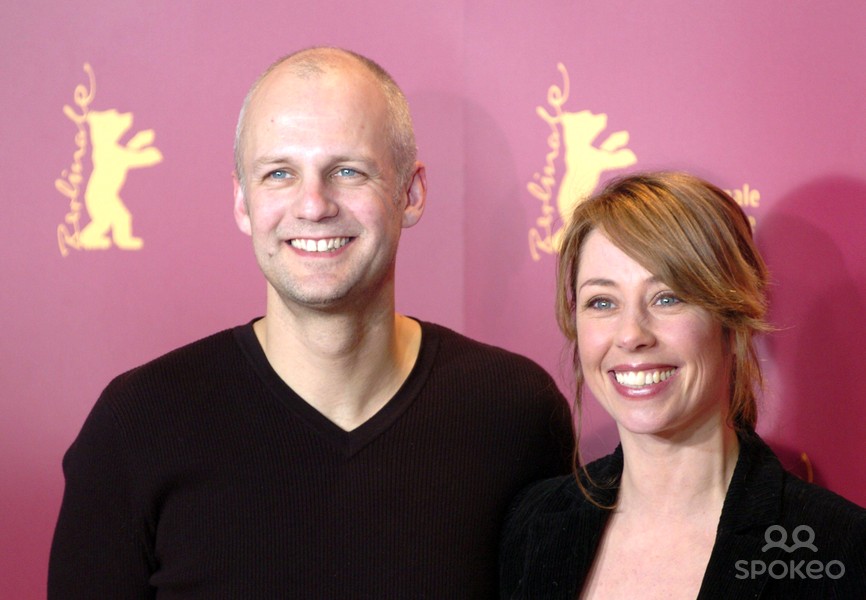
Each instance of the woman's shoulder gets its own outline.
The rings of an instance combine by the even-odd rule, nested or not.
[[[574,474],[569,474],[535,482],[523,490],[513,501],[508,520],[524,521],[540,515],[548,515],[571,510],[581,501],[582,495]]]
[[[805,564],[805,578],[818,578],[818,581],[802,581],[803,590],[810,589],[810,585],[821,585],[822,597],[859,598],[866,587],[866,509],[825,488],[803,480],[786,471],[781,499],[782,507],[779,525],[771,532],[769,528],[765,533],[765,548],[771,545],[781,548],[779,558],[792,565]]]
[[[866,508],[861,507],[829,489],[804,480],[785,469],[769,446],[758,435],[753,433],[740,439],[743,447],[753,464],[753,472],[750,477],[759,481],[753,481],[754,489],[760,490],[762,485],[778,485],[781,489],[781,507],[783,520],[793,521],[798,519],[801,523],[818,522],[835,523],[851,527],[866,526]]]
[[[621,451],[618,447],[615,452],[588,464],[585,471],[579,473],[580,483],[576,474],[571,474],[537,481],[526,488],[513,500],[508,520],[522,522],[541,517],[553,516],[559,513],[568,513],[588,507],[597,507],[611,504],[615,499],[622,467],[622,458]],[[592,495],[596,502],[589,499],[586,492]]]
[[[753,464],[753,472],[747,477],[749,498],[753,508],[762,502],[754,498],[763,498],[774,506],[772,522],[762,531],[763,551],[771,547],[780,548],[785,558],[803,557],[809,561],[835,562],[845,566],[848,576],[838,585],[866,584],[866,509],[825,488],[802,479],[784,469],[773,452],[757,435],[742,438],[745,450]],[[761,514],[760,510],[750,512]]]
[[[815,484],[803,480],[789,472],[785,472],[782,499],[784,520],[794,523],[821,525],[829,530],[838,531],[847,535],[858,533],[863,537],[866,544],[866,509],[830,490]]]
[[[587,497],[585,490],[600,492],[599,497],[604,500],[615,500],[622,463],[621,452],[617,452],[589,464],[580,474],[580,484],[575,474],[539,481],[526,488],[513,502],[506,519],[501,539],[500,554],[500,590],[504,597],[511,597],[518,589],[522,591],[521,597],[551,597],[554,588],[571,597],[575,597],[578,575],[591,563],[591,555],[610,512],[604,508],[613,502],[594,502]],[[609,473],[614,475],[612,486],[603,488],[594,486],[591,482],[602,485],[609,481]]]

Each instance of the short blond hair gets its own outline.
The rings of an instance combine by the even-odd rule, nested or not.
[[[417,150],[412,120],[407,99],[402,91],[388,72],[373,60],[349,50],[331,47],[314,47],[298,51],[283,57],[273,63],[260,75],[248,91],[241,108],[236,129],[234,145],[235,170],[242,188],[245,184],[242,156],[248,129],[248,111],[253,98],[265,79],[280,66],[290,66],[293,71],[302,78],[311,77],[324,73],[328,69],[339,68],[345,59],[356,60],[375,78],[387,102],[387,117],[386,132],[399,187],[403,187],[411,174],[417,157]]]

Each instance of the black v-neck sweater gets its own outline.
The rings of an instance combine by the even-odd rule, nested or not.
[[[422,345],[415,367],[401,389],[378,413],[352,432],[343,431],[297,396],[272,370],[249,324],[210,336],[118,377],[106,388],[65,457],[66,490],[53,543],[49,571],[49,598],[278,598],[323,599],[496,598],[498,533],[509,501],[527,483],[568,471],[573,438],[568,406],[549,375],[528,359],[473,341],[443,327],[422,322]]]

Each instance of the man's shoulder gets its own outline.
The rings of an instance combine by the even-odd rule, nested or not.
[[[223,380],[243,358],[237,338],[243,326],[233,328],[222,330],[176,348],[141,365],[126,371],[115,377],[108,385],[103,393],[104,398],[142,393],[164,393],[174,389],[181,389],[189,385],[201,386],[216,380]]]
[[[92,408],[71,450],[70,456],[115,451],[119,448],[134,449],[161,447],[164,441],[185,434],[206,423],[211,427],[237,414],[226,400],[238,395],[235,391],[252,379],[244,376],[245,359],[236,338],[236,331],[227,329],[184,345],[119,375],[107,385]],[[222,418],[222,412],[230,416]]]
[[[549,428],[551,421],[556,423],[564,439],[574,436],[569,405],[551,375],[530,358],[502,348],[473,339],[440,325],[422,323],[423,330],[421,368],[429,371],[427,391],[439,397],[453,398],[461,406],[489,410],[489,417],[507,421],[534,419],[537,426]]]
[[[528,375],[552,381],[550,375],[537,363],[528,357],[513,351],[491,344],[474,339],[445,326],[427,322],[421,322],[423,333],[428,339],[432,338],[439,348],[437,360],[474,368],[484,367],[507,373]]]

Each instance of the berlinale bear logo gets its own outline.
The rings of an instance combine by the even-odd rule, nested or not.
[[[562,108],[568,98],[568,74],[561,62],[558,67],[563,77],[563,87],[551,86],[548,91],[548,104],[553,110],[553,115],[544,107],[537,107],[536,112],[549,126],[551,130],[548,140],[549,151],[542,173],[536,173],[527,188],[534,197],[542,202],[542,213],[529,233],[530,250],[534,260],[540,260],[539,251],[552,254],[558,251],[563,228],[567,226],[574,208],[594,191],[605,171],[624,168],[636,163],[637,159],[633,151],[625,147],[630,139],[627,131],[619,131],[609,134],[600,144],[596,145],[598,139],[607,127],[608,115],[584,110],[577,112],[565,112]],[[556,210],[563,226],[554,233],[553,224],[555,217],[552,200],[554,187],[557,183],[556,169],[561,148],[564,152],[562,161],[565,171],[560,181],[556,198]]]
[[[90,64],[85,64],[84,69],[89,76],[90,88],[80,85],[76,87],[73,97],[79,112],[67,105],[63,109],[65,115],[76,124],[78,130],[75,137],[76,148],[70,168],[62,172],[63,178],[55,180],[56,189],[71,201],[64,223],[58,227],[58,241],[61,253],[67,256],[68,248],[92,250],[107,249],[113,246],[125,250],[139,250],[144,242],[132,234],[132,215],[120,195],[130,169],[152,166],[162,161],[162,153],[152,145],[155,135],[152,129],[140,131],[125,143],[120,141],[132,126],[133,113],[121,113],[116,110],[92,111],[89,107],[95,95],[95,78]],[[90,221],[81,229],[82,204],[79,198],[81,185],[85,182],[84,159],[87,153],[88,141],[91,149],[90,154],[92,168],[86,182],[83,205]]]

